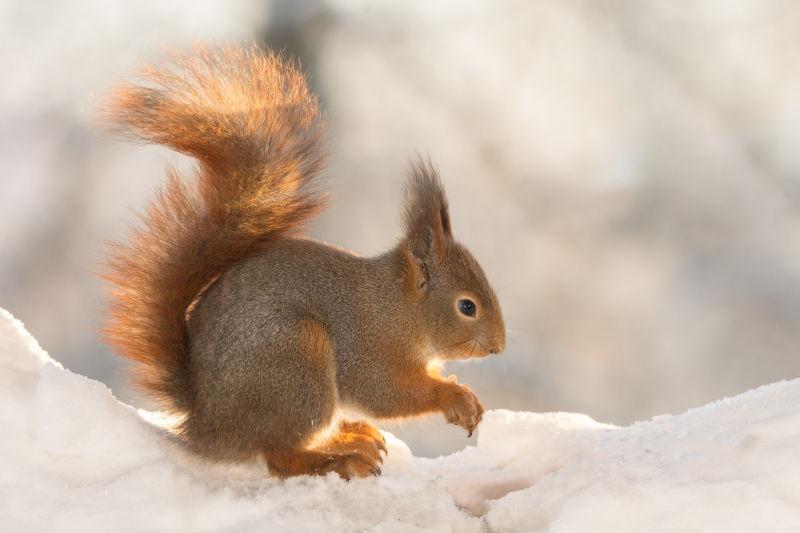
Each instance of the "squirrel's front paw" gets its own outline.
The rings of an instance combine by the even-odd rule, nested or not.
[[[483,407],[477,397],[467,386],[459,384],[455,385],[449,388],[442,407],[444,415],[448,423],[454,424],[465,428],[470,436],[481,420],[484,412]]]

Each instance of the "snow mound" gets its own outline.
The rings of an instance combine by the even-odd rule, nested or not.
[[[263,464],[208,465],[185,453],[169,434],[147,420],[151,417],[117,401],[104,385],[65,370],[48,356],[10,313],[0,310],[0,423],[5,431],[0,443],[0,521],[3,531],[474,531],[621,531],[800,531],[800,379],[774,384],[676,416],[664,416],[623,428],[597,423],[582,414],[489,411],[481,426],[477,446],[437,459],[414,458],[404,444],[387,433],[390,451],[381,477],[345,482],[333,475],[323,478],[304,477],[283,481],[268,477]]]

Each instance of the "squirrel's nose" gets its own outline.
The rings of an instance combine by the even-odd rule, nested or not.
[[[504,350],[505,346],[505,333],[503,335],[497,338],[494,343],[490,350],[490,354],[495,354],[500,353]]]

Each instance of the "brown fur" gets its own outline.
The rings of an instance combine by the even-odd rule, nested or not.
[[[316,103],[294,65],[255,47],[228,47],[176,55],[167,69],[146,69],[146,85],[125,85],[109,101],[105,111],[114,124],[137,139],[166,145],[196,158],[198,165],[193,186],[170,170],[165,188],[153,201],[130,243],[113,248],[106,277],[112,283],[108,337],[122,355],[138,362],[140,385],[168,408],[185,416],[179,432],[194,451],[216,460],[240,460],[263,454],[272,472],[282,476],[336,472],[345,478],[379,473],[384,440],[375,426],[363,421],[345,421],[329,431],[339,407],[353,408],[376,418],[397,418],[437,412],[472,433],[484,411],[469,388],[426,371],[431,360],[471,357],[503,351],[505,333],[498,301],[476,260],[453,237],[444,190],[431,163],[419,161],[412,165],[404,207],[405,235],[395,248],[375,258],[361,258],[342,250],[291,234],[323,205],[311,187],[322,165],[321,124]],[[458,302],[466,297],[475,302],[476,312],[472,318],[459,311]]]
[[[305,318],[299,322],[299,349],[306,354],[319,360],[320,363],[326,362],[325,360],[330,357],[333,351],[329,338],[322,324],[310,318]]]

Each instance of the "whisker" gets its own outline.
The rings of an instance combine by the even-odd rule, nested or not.
[[[427,352],[423,357],[427,358],[428,356],[446,351],[461,345],[472,341],[474,339],[467,339],[442,348],[434,348]]]
[[[473,357],[474,354],[478,347],[477,342],[474,338],[471,344],[471,348],[470,353],[468,357],[469,358]]]

